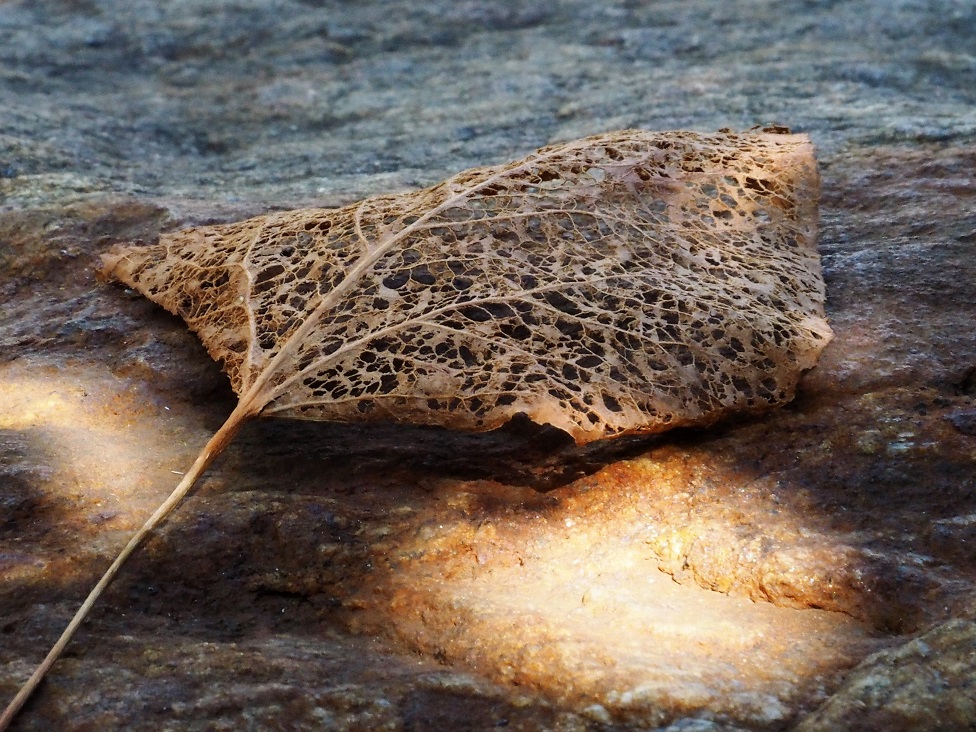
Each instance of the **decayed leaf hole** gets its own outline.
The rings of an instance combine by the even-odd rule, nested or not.
[[[0,718],[0,729],[5,728],[64,648],[92,605],[136,546],[181,500],[244,422],[257,415],[340,421],[380,420],[489,431],[519,415],[562,429],[580,444],[624,434],[660,432],[677,426],[709,424],[733,412],[762,411],[791,400],[801,373],[812,366],[832,335],[823,315],[824,289],[816,247],[818,176],[809,138],[773,128],[741,133],[619,131],[543,148],[516,162],[466,171],[426,190],[372,198],[337,210],[313,209],[266,215],[236,224],[189,229],[164,236],[154,247],[118,247],[104,257],[104,276],[124,282],[185,320],[229,375],[240,402],[174,491],[124,548],[47,657]]]

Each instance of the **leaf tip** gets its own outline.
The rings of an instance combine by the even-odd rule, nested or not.
[[[103,253],[99,256],[100,264],[96,270],[96,275],[99,281],[106,282],[119,279],[116,274],[116,272],[122,259],[124,259],[129,248],[123,245],[116,244],[107,252]]]

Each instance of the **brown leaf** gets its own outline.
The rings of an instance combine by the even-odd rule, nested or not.
[[[777,129],[739,134],[616,132],[544,148],[517,162],[465,172],[427,190],[366,200],[338,210],[305,210],[259,217],[238,224],[190,229],[165,237],[154,247],[123,247],[106,256],[103,273],[128,284],[186,320],[214,357],[223,361],[240,401],[173,492],[126,544],[37,669],[0,716],[0,731],[6,728],[65,648],[92,606],[145,536],[174,509],[246,420],[258,413],[327,420],[394,420],[486,431],[519,414],[564,429],[580,443],[631,432],[655,432],[679,425],[710,423],[731,411],[763,410],[791,399],[801,371],[811,367],[831,336],[823,314],[824,289],[815,242],[818,178],[809,139]]]
[[[569,432],[580,443],[624,433],[661,431],[678,425],[707,424],[732,411],[764,409],[791,399],[801,370],[810,368],[831,335],[823,316],[824,290],[815,245],[817,178],[811,145],[805,136],[763,132],[710,134],[623,131],[544,148],[514,163],[466,171],[428,190],[374,198],[336,210],[303,210],[262,216],[242,223],[177,231],[152,248],[120,248],[106,258],[105,271],[183,317],[225,367],[237,393],[261,414],[338,421],[390,420],[476,430],[497,428],[518,413]]]

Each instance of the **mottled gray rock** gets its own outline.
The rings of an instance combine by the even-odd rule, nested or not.
[[[972,436],[976,436],[976,410],[972,409],[959,409],[946,415],[946,419],[956,430],[965,435]]]
[[[799,724],[795,732],[830,731],[844,729],[873,730],[954,731],[972,730],[976,714],[976,623],[960,619],[938,626],[897,649],[879,652],[868,658],[854,670],[835,694],[822,708]]]
[[[551,141],[623,127],[715,129],[778,122],[812,133],[825,153],[836,154],[848,146],[966,141],[976,130],[971,43],[976,15],[968,2],[793,2],[773,4],[582,2],[567,0],[441,3],[383,0],[361,3],[250,0],[164,3],[97,0],[80,4],[44,0],[5,3],[0,20],[0,100],[6,113],[0,152],[10,201],[37,201],[47,189],[54,200],[108,190],[224,201],[237,197],[271,203],[341,197],[431,182],[464,168],[513,157]]]

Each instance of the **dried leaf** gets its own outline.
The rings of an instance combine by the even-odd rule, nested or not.
[[[679,425],[708,423],[733,410],[763,409],[790,400],[800,371],[811,367],[830,335],[823,317],[823,287],[815,245],[817,179],[811,145],[804,136],[766,133],[704,135],[627,131],[551,146],[513,163],[467,171],[427,190],[366,200],[338,210],[303,210],[259,217],[242,223],[181,231],[148,248],[122,248],[106,259],[106,271],[185,319],[227,371],[236,392],[264,414],[337,421],[391,420],[481,431],[498,427],[519,413],[567,431],[580,443],[629,432],[653,432]]]
[[[338,210],[306,210],[263,216],[237,224],[190,229],[163,237],[156,246],[117,249],[105,257],[104,275],[123,281],[185,319],[230,376],[240,403],[169,497],[122,550],[39,667],[0,717],[4,730],[62,651],[94,603],[141,541],[178,504],[247,418],[260,414],[344,421],[393,420],[475,430],[493,429],[519,413],[569,432],[580,444],[605,437],[710,423],[731,412],[768,409],[792,398],[800,373],[811,366],[832,335],[823,314],[824,289],[815,242],[818,181],[811,143],[806,137],[772,129],[738,134],[616,132],[544,148],[517,162],[467,171],[427,190],[370,199]]]

